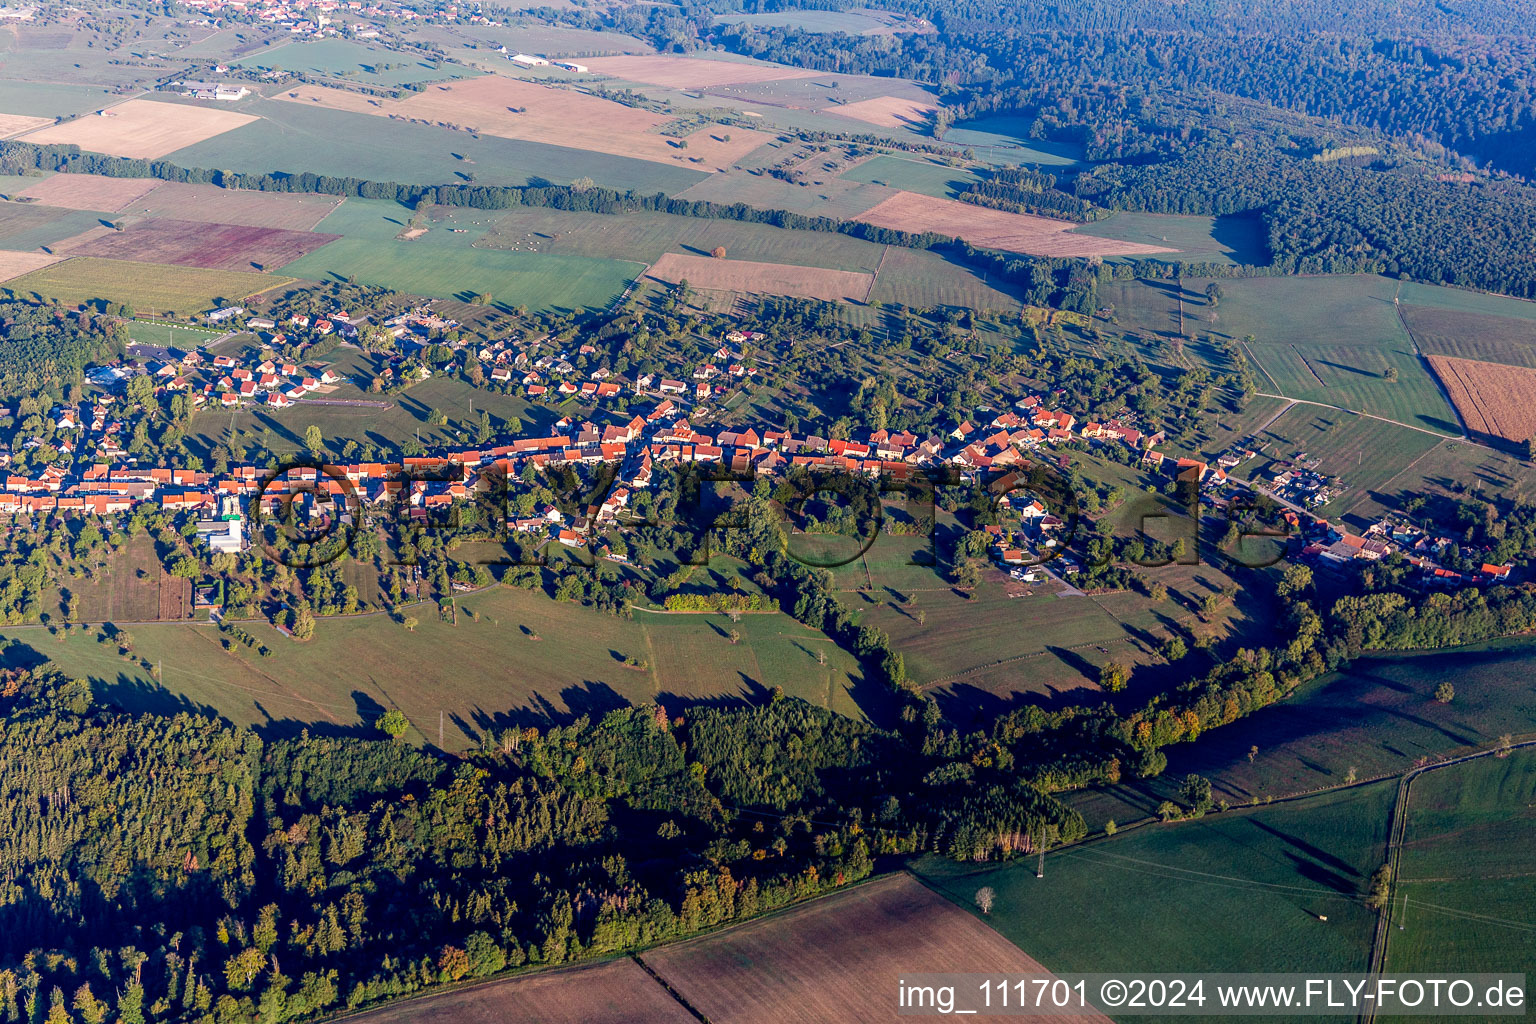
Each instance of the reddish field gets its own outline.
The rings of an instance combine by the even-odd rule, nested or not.
[[[224,270],[262,270],[284,265],[341,237],[337,235],[238,225],[166,219],[149,219],[119,231],[95,229],[59,245],[65,252],[75,255]]]
[[[631,959],[623,959],[593,966],[546,972],[471,987],[443,995],[408,1001],[354,1018],[357,1024],[539,1024],[696,1024],[695,1018]]]
[[[991,209],[953,200],[903,191],[858,215],[854,219],[879,226],[914,233],[931,232],[961,238],[977,246],[1038,255],[1079,257],[1147,254],[1173,251],[1166,248],[1068,233],[1076,225],[1070,222]]]
[[[1426,359],[1446,390],[1456,410],[1469,432],[1518,444],[1536,436],[1536,369],[1436,355],[1427,355]]]
[[[787,295],[833,301],[843,299],[863,301],[868,297],[873,280],[870,274],[791,265],[715,258],[667,252],[651,267],[646,276],[669,284],[687,280],[692,288],[710,290]]]
[[[711,1021],[735,1024],[866,1024],[884,1024],[897,1018],[897,979],[907,972],[1049,975],[1043,967],[981,921],[905,874],[898,874],[766,918],[642,954],[643,961],[684,1000]],[[1099,1014],[1049,1018],[1061,1022],[1108,1021]]]
[[[888,128],[911,127],[916,128],[928,125],[937,108],[933,105],[895,97],[884,96],[828,108],[827,112]]]

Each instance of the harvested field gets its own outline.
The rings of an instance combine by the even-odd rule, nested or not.
[[[277,98],[291,102],[462,128],[507,139],[533,141],[579,149],[716,170],[724,169],[769,140],[770,136],[747,129],[708,127],[686,136],[687,149],[678,146],[681,140],[657,134],[655,129],[673,119],[579,92],[492,75],[431,86],[406,100],[394,101],[326,87],[307,85],[280,93]]]
[[[59,249],[74,255],[220,270],[272,269],[295,260],[341,237],[331,234],[159,218],[143,221],[118,232],[109,228],[94,230],[61,243]]]
[[[60,173],[52,176],[18,193],[46,205],[65,209],[113,212],[138,199],[156,188],[161,182],[151,178],[120,178],[89,174]]]
[[[407,1001],[356,1017],[357,1024],[519,1024],[528,1020],[545,1024],[694,1024],[695,1018],[633,960],[628,958],[601,964],[535,974],[469,988],[424,999]]]
[[[841,299],[866,300],[874,278],[869,274],[776,264],[667,253],[651,266],[646,276],[668,283],[676,283],[685,279],[696,289],[786,295],[835,301]]]
[[[932,232],[962,238],[976,246],[1040,255],[1087,257],[1149,254],[1174,251],[1166,248],[1070,233],[1076,225],[1070,222],[989,209],[957,201],[908,192],[901,192],[853,218],[878,226],[915,233]]]
[[[183,220],[302,231],[309,231],[342,202],[341,197],[303,193],[279,193],[236,190],[210,185],[166,182],[126,206],[119,208],[121,212],[151,216],[172,216]]]
[[[0,113],[0,138],[7,138],[54,123],[53,118],[48,118],[17,114]]]
[[[41,253],[0,250],[0,281],[5,281],[41,269],[59,261],[60,257]]]
[[[722,85],[821,77],[828,77],[826,73],[784,66],[666,56],[603,56],[582,61],[591,71],[630,81],[677,89],[699,89]]]
[[[87,151],[132,158],[154,159],[259,120],[251,115],[190,105],[132,99],[106,109],[105,113],[84,115],[74,120],[29,133],[24,137],[28,143],[49,144],[75,144]]]
[[[976,918],[906,875],[899,873],[779,914],[644,954],[643,959],[661,979],[707,1019],[735,1024],[771,1024],[792,1020],[800,1024],[855,1024],[891,1021],[896,1015],[894,981],[906,971],[1049,975],[1044,967]],[[1107,1021],[1093,1013],[1051,1018],[1062,1021]]]
[[[906,99],[886,96],[828,108],[827,112],[888,128],[921,127],[928,125],[937,108],[932,105]]]
[[[1513,443],[1520,443],[1536,435],[1536,369],[1436,355],[1426,355],[1427,360],[1449,395],[1469,433]]]

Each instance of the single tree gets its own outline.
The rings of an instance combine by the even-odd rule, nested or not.
[[[378,720],[378,728],[396,741],[401,739],[407,731],[410,723],[404,714],[397,707],[388,711]]]
[[[985,914],[990,914],[996,899],[995,890],[989,886],[984,886],[977,890],[975,894],[975,902],[978,908]]]
[[[1451,703],[1455,695],[1455,689],[1452,683],[1448,681],[1439,684],[1436,689],[1434,696],[1436,701],[1442,704],[1447,704]]]

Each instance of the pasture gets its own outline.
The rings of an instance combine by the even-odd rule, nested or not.
[[[952,167],[940,162],[887,155],[880,155],[859,163],[843,173],[840,178],[847,181],[881,185],[896,189],[942,198],[955,198],[968,186],[978,180],[977,175],[963,168]]]
[[[1402,929],[1389,929],[1385,970],[1399,972],[1525,972],[1536,959],[1536,903],[1531,898],[1536,879],[1536,752],[1518,749],[1505,758],[1491,757],[1428,772],[1415,779],[1409,793],[1406,828],[1399,857],[1393,920]]]
[[[291,641],[263,622],[243,625],[274,653],[266,658],[243,646],[224,652],[215,626],[171,623],[132,626],[135,656],[163,666],[160,681],[83,632],[59,640],[38,629],[1,632],[31,645],[67,673],[91,677],[106,701],[133,712],[199,706],[235,722],[291,734],[299,729],[368,731],[387,707],[400,707],[417,727],[410,739],[436,744],[438,711],[445,714],[445,745],[449,750],[473,746],[486,730],[517,724],[544,724],[633,703],[660,701],[675,711],[694,701],[729,703],[764,701],[775,684],[796,697],[849,714],[885,715],[890,697],[862,682],[852,658],[823,637],[780,613],[750,614],[733,623],[723,615],[637,613],[631,620],[551,599],[546,593],[497,587],[457,597],[457,626],[441,619],[433,603],[412,606],[405,612],[420,621],[413,632],[382,614],[320,620],[312,641]],[[628,656],[647,661],[645,670],[626,666]],[[817,664],[818,650],[827,652],[827,666]]]
[[[1376,914],[1362,903],[1369,876],[1382,862],[1394,784],[1386,781],[1280,806],[1215,813],[1196,820],[1149,826],[1045,856],[1045,878],[1036,878],[1034,858],[996,866],[961,864],[929,855],[917,864],[918,874],[962,905],[970,905],[979,886],[993,886],[997,897],[987,923],[1026,949],[1049,969],[1060,972],[1205,970],[1222,971],[1359,971],[1366,969]]]
[[[1118,212],[1106,219],[1074,227],[1072,233],[1174,249],[1179,259],[1217,263],[1258,265],[1268,263],[1267,243],[1262,225],[1256,216],[1241,215],[1219,216],[1187,216]]]
[[[489,249],[476,249],[448,234],[443,244],[429,243],[432,233],[412,241],[376,241],[359,238],[343,238],[280,268],[288,276],[320,281],[353,278],[360,282],[427,297],[467,299],[477,294],[490,295],[496,304],[509,309],[523,304],[532,309],[602,309],[618,298],[643,267],[622,261],[570,256],[549,256]]]
[[[1015,296],[1001,289],[1012,286],[1003,282],[992,283],[986,275],[979,275],[970,268],[950,261],[942,254],[896,246],[886,248],[869,298],[886,303],[898,303],[915,308],[954,306],[985,310],[1017,310],[1021,305]]]
[[[290,283],[294,279],[266,274],[212,270],[80,257],[68,259],[7,282],[4,289],[23,297],[33,295],[71,305],[104,302],[125,303],[138,312],[197,314],[226,300],[235,301]]]
[[[66,210],[30,203],[0,202],[0,247],[20,251],[46,247],[100,225],[99,217],[82,211]]]
[[[1365,276],[1329,276],[1321,277],[1271,277],[1215,281],[1223,293],[1217,304],[1211,305],[1204,294],[1208,281],[1183,281],[1183,321],[1186,336],[1215,333],[1240,342],[1252,335],[1246,347],[1264,385],[1273,384],[1282,395],[1370,413],[1444,434],[1460,434],[1456,421],[1400,320],[1393,299],[1398,283],[1384,278]]]
[[[1404,482],[1397,479],[1440,443],[1435,435],[1382,420],[1329,408],[1298,404],[1282,414],[1254,438],[1261,454],[1284,460],[1317,460],[1319,471],[1342,478],[1348,488],[1320,511],[1326,515],[1344,515],[1351,506],[1378,493],[1390,493]]]
[[[107,108],[100,114],[90,114],[27,134],[24,138],[28,143],[77,145],[83,150],[130,158],[155,159],[253,123],[257,119],[248,114],[181,103],[172,103],[139,99],[130,99]]]
[[[154,190],[159,182],[152,178],[120,178],[89,174],[58,173],[25,188],[19,194],[45,206],[82,211],[116,211]]]
[[[734,172],[714,175],[676,194],[676,198],[724,203],[742,202],[763,209],[780,209],[812,216],[827,216],[852,219],[898,193],[883,186],[862,183],[830,176],[803,184],[796,184],[771,177],[767,173]]]
[[[641,212],[613,215],[524,207],[496,215],[494,226],[474,243],[477,247],[628,260],[651,264],[668,252],[686,252],[702,256],[723,245],[729,258],[769,263],[796,264],[872,275],[880,265],[885,247],[841,234],[779,228],[765,224],[686,217],[654,212]]]
[[[874,279],[870,274],[731,259],[720,259],[689,254],[666,253],[645,272],[647,277],[670,284],[686,280],[692,287],[707,290],[759,294],[777,294],[834,301],[841,300],[865,301],[869,296]]]
[[[806,32],[859,34],[880,34],[893,31],[919,31],[917,22],[909,29],[905,20],[894,20],[892,15],[882,11],[851,8],[846,10],[827,10],[799,9],[757,14],[725,14],[716,16],[715,23],[720,24],[763,26],[780,26],[796,28]]]
[[[644,953],[643,962],[705,1019],[750,1024],[777,1024],[788,1019],[809,1024],[873,1024],[890,1021],[895,1014],[894,980],[909,971],[1045,975],[1047,967],[969,913],[952,904],[904,872],[882,878],[752,921]],[[1062,1015],[1063,1022],[1106,1021],[1100,1014]],[[1020,945],[1032,949],[1039,944],[1029,940]],[[957,901],[969,906],[969,895]]]
[[[15,77],[0,81],[0,109],[14,115],[27,115],[50,118],[79,114],[99,107],[110,100],[108,91],[100,85],[75,85],[52,81],[26,81]],[[14,54],[7,54],[6,59],[8,67],[14,58]]]
[[[927,232],[962,238],[977,246],[1038,255],[1065,256],[1106,256],[1148,254],[1167,251],[1161,247],[1096,238],[1071,232],[1070,222],[985,208],[954,200],[902,191],[853,218],[877,226],[916,233]]]
[[[306,171],[336,176],[430,184],[475,182],[492,185],[521,185],[536,179],[564,184],[584,175],[607,187],[674,194],[707,177],[706,171],[620,156],[588,152],[542,142],[506,139],[448,128],[276,100],[262,100],[241,107],[259,114],[261,119],[218,138],[178,150],[170,159],[183,166],[218,167],[250,172]]]
[[[1146,814],[1190,771],[1211,778],[1216,795],[1237,804],[1286,796],[1341,784],[1352,767],[1361,779],[1405,771],[1420,757],[1436,758],[1490,745],[1500,736],[1536,733],[1536,690],[1531,673],[1536,643],[1519,637],[1451,650],[1401,654],[1374,654],[1356,660],[1345,669],[1307,683],[1287,699],[1201,736],[1196,742],[1166,747],[1169,766],[1161,779],[1119,787],[1145,793],[1141,803]],[[1436,686],[1448,680],[1455,682],[1455,699],[1448,705],[1433,700]]]
[[[233,62],[237,67],[273,68],[382,86],[396,86],[438,81],[475,72],[460,65],[340,39],[327,39],[314,41],[291,42],[261,50]]]
[[[340,235],[154,217],[129,225],[121,231],[103,227],[62,244],[60,249],[69,254],[115,260],[136,260],[153,263],[229,271],[266,270],[285,265],[336,240]]]
[[[957,123],[944,134],[945,142],[973,148],[980,158],[993,162],[1034,166],[1049,171],[1055,168],[1073,168],[1083,160],[1082,146],[1073,143],[1049,141],[1030,137],[1032,122],[1030,118],[1013,115],[993,115],[986,117]]]
[[[229,189],[211,185],[164,182],[148,193],[117,208],[124,213],[153,217],[174,217],[180,220],[301,231],[310,231],[343,201],[340,197],[302,193],[277,193]]]
[[[467,1021],[537,1021],[541,1024],[694,1024],[696,1018],[630,957],[597,964],[524,974],[502,981],[471,986],[422,998],[400,1001],[354,1017],[358,1024],[462,1024]]]

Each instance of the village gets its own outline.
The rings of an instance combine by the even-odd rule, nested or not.
[[[1160,452],[1165,436],[1118,420],[1084,422],[1031,393],[1004,410],[986,409],[942,435],[878,430],[859,440],[800,434],[763,425],[699,429],[710,402],[755,378],[749,347],[763,336],[742,329],[726,331],[723,344],[684,381],[644,372],[625,380],[603,365],[581,374],[572,361],[597,352],[590,344],[571,352],[544,349],[543,339],[485,342],[477,353],[491,383],[520,388],[530,401],[560,405],[574,401],[594,412],[622,396],[624,410],[605,425],[563,414],[542,436],[497,437],[479,447],[383,461],[297,466],[275,478],[268,466],[230,465],[222,472],[143,465],[123,448],[121,408],[134,402],[129,394],[184,395],[194,408],[286,408],[331,393],[346,380],[328,365],[270,356],[273,350],[331,336],[355,342],[366,319],[337,308],[325,316],[293,314],[281,322],[257,316],[240,322],[263,340],[261,348],[238,355],[155,349],[154,357],[97,367],[86,373],[97,392],[90,401],[50,413],[58,460],[32,475],[10,473],[0,493],[0,515],[120,514],[145,501],[199,518],[198,533],[213,551],[243,550],[251,541],[242,518],[255,497],[267,515],[295,502],[307,518],[325,522],[350,516],[357,507],[399,504],[416,516],[469,499],[496,480],[519,478],[526,470],[611,464],[618,468],[616,484],[581,516],[568,516],[552,505],[524,517],[508,513],[505,528],[536,545],[552,543],[623,561],[600,537],[623,522],[630,499],[662,465],[707,464],[744,478],[780,475],[798,467],[904,480],[923,468],[941,468],[965,481],[991,478],[1065,445],[1114,450],[1156,479],[1196,483],[1202,504],[1220,514],[1240,490],[1267,496],[1284,508],[1289,554],[1325,569],[1400,554],[1418,569],[1425,588],[1507,582],[1511,566],[1484,564],[1470,575],[1446,568],[1439,562],[1454,541],[1390,517],[1357,534],[1312,512],[1338,484],[1307,468],[1304,456],[1265,479],[1241,480],[1230,473],[1258,453],[1237,447],[1210,463]],[[1037,495],[1014,492],[999,502],[1009,526],[989,526],[991,561],[1018,580],[1036,579],[1034,565],[1053,560],[1064,577],[1077,572],[1077,563],[1058,541],[1064,510],[1049,508]],[[396,315],[381,326],[401,347],[379,376],[405,384],[431,375],[431,369],[404,354],[457,325],[424,307]],[[208,323],[227,324],[246,312],[238,306],[206,313]],[[41,447],[43,438],[31,437],[21,448]]]

